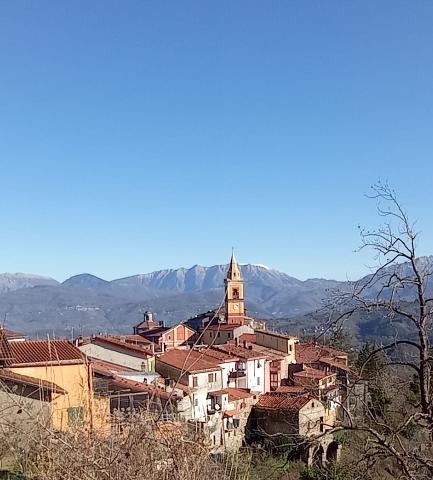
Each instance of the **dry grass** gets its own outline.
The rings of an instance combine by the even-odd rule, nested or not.
[[[3,457],[7,456],[17,470],[31,478],[43,480],[141,480],[145,479],[158,480],[195,480],[216,477],[222,480],[246,479],[245,474],[240,473],[233,457],[223,464],[218,463],[213,460],[208,446],[202,436],[189,428],[186,423],[157,423],[153,415],[147,412],[142,412],[128,417],[123,424],[122,431],[103,438],[80,430],[70,433],[53,432],[41,425],[34,427],[24,435],[2,429],[1,441]]]

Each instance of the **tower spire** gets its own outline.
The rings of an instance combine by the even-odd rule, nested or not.
[[[233,250],[225,282],[226,289],[225,312],[226,322],[229,324],[236,324],[240,325],[244,324],[245,313],[244,298],[244,282],[241,275],[240,269]]]
[[[234,249],[232,246],[232,254],[227,275],[227,279],[230,280],[241,281],[242,279],[241,273],[234,253]]]

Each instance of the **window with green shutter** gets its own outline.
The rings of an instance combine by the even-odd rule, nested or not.
[[[67,409],[68,417],[68,425],[71,427],[79,427],[83,425],[84,421],[84,411],[83,407],[79,406],[81,407],[71,407]]]

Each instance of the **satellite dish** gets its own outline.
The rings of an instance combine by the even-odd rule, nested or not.
[[[214,408],[216,409],[214,410],[219,410],[220,408],[219,404],[215,404]]]

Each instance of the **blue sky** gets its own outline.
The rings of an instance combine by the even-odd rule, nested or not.
[[[363,196],[378,178],[390,181],[422,232],[420,254],[433,254],[433,221],[431,213],[433,166],[433,1],[338,1],[133,1],[123,2],[103,0],[65,2],[4,0],[0,5],[0,164],[1,168],[0,237],[0,271],[22,271],[51,275],[60,280],[77,273],[90,272],[108,279],[170,267],[226,263],[234,245],[240,262],[263,263],[298,277],[354,278],[366,272],[372,256],[353,252],[359,244],[357,225],[376,226],[375,204]]]

